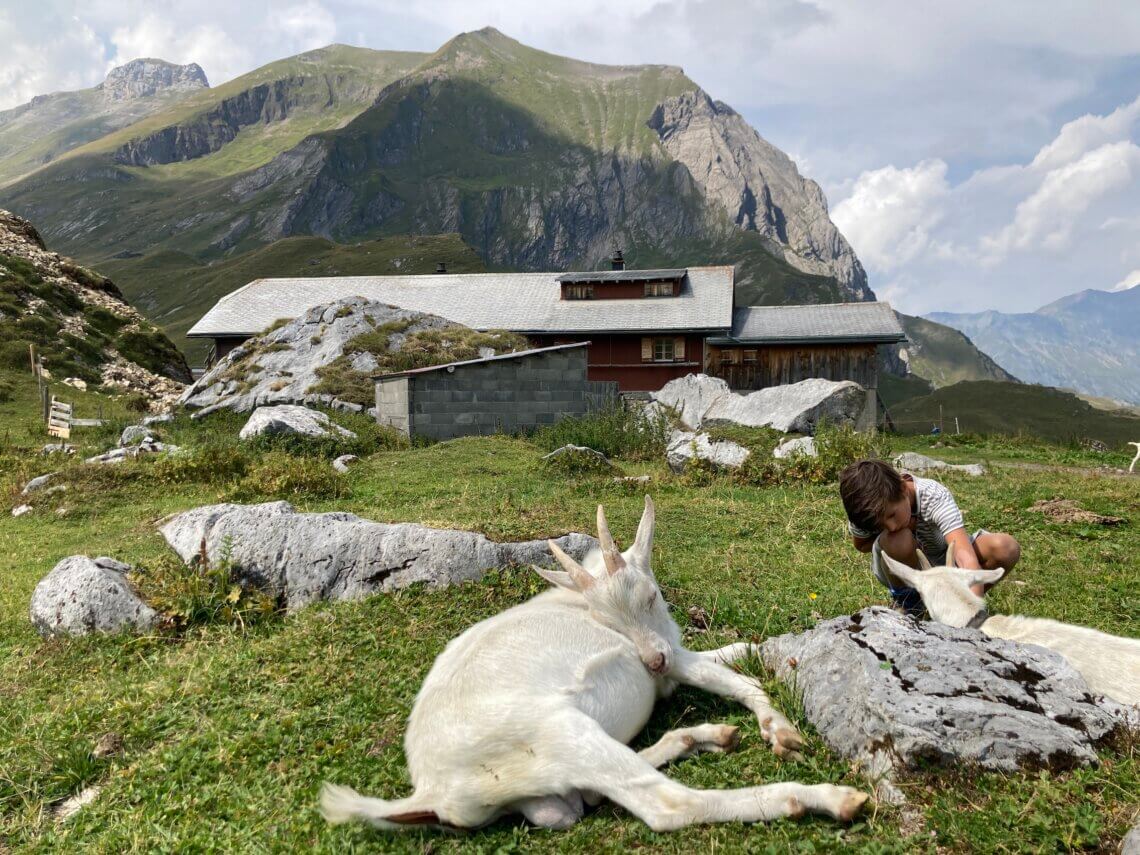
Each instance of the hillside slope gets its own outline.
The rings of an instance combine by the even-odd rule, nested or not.
[[[947,386],[964,381],[992,380],[1006,382],[1019,382],[1016,378],[979,349],[969,338],[957,330],[927,319],[896,313],[909,341],[905,347],[904,361],[908,364],[911,373],[926,380],[936,388]]]
[[[619,245],[632,264],[739,261],[742,302],[828,301],[871,297],[859,260],[830,220],[820,188],[725,105],[715,102],[677,68],[665,66],[600,66],[539,52],[489,29],[457,36],[432,55],[398,55],[335,47],[272,64],[80,149],[2,191],[0,199],[40,222],[51,239],[89,263],[172,250],[207,264],[253,251],[285,238],[313,234],[345,245],[388,235],[457,233],[493,268],[550,269],[597,266]],[[156,287],[124,270],[117,274],[132,298]],[[161,302],[201,312],[209,305],[172,296]],[[340,87],[332,109],[321,98],[332,80]]]
[[[155,113],[167,110],[209,86],[205,74],[197,64],[177,65],[156,59],[138,59],[111,70],[103,83],[90,89],[42,95],[25,104],[0,112],[0,185],[10,182],[89,142],[99,139]]]
[[[34,344],[48,373],[57,381],[72,376],[88,383],[141,392],[156,400],[173,396],[191,378],[184,359],[168,338],[127,303],[111,281],[47,249],[33,226],[21,218],[0,209],[0,369],[22,372],[29,376],[29,348]]]
[[[1119,292],[1088,290],[1060,299],[1031,313],[1010,314],[993,311],[972,314],[932,313],[928,318],[962,331],[994,358],[1029,382],[1074,389],[1082,393],[1140,404],[1140,287]]]

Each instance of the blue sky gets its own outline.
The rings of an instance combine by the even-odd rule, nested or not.
[[[1065,3],[1048,0],[957,0],[953,4],[900,0],[595,0],[396,2],[392,0],[278,0],[274,2],[127,0],[47,0],[30,4],[0,3],[0,107],[12,106],[43,92],[94,85],[112,65],[143,55],[201,64],[215,84],[276,58],[336,41],[383,49],[433,50],[453,35],[489,24],[534,47],[597,62],[678,64],[714,97],[732,105],[824,187],[837,221],[868,269],[873,289],[905,311],[1000,309],[1024,312],[1084,287],[1119,288],[1140,280],[1140,4],[1133,2]]]

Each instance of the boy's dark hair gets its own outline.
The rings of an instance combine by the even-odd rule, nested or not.
[[[881,520],[888,506],[904,498],[905,490],[902,476],[886,461],[869,459],[857,461],[847,466],[839,475],[840,495],[849,520],[857,527],[865,531],[876,532],[881,528]]]

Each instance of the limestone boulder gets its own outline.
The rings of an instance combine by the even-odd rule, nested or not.
[[[332,422],[325,413],[297,405],[260,406],[252,414],[239,433],[241,440],[263,435],[296,435],[317,438],[333,435],[343,438],[355,438],[356,434]]]
[[[125,578],[130,566],[109,558],[75,555],[62,560],[35,586],[30,607],[30,617],[37,631],[44,637],[63,635],[77,636],[98,632],[142,631],[154,627],[159,615],[139,597]]]
[[[667,462],[671,470],[680,474],[695,461],[716,469],[734,470],[740,468],[750,456],[750,451],[737,443],[725,440],[714,441],[705,433],[674,431],[670,438],[666,451]]]
[[[864,411],[867,401],[867,391],[861,386],[851,381],[832,381],[821,379],[811,379],[792,384],[767,388],[743,395],[731,391],[724,380],[697,373],[673,380],[652,396],[654,401],[675,411],[683,424],[692,430],[717,424],[730,423],[753,427],[771,427],[784,432],[812,434],[822,418],[836,425],[855,425]]]
[[[346,454],[337,457],[332,464],[333,467],[337,472],[344,473],[348,472],[350,468],[356,464],[359,460],[358,455]]]
[[[1122,842],[1121,855],[1140,855],[1140,820],[1136,825],[1131,829]]]
[[[45,488],[54,476],[54,472],[32,478],[23,488],[21,494],[25,496]]]
[[[799,455],[813,457],[819,456],[813,437],[807,436],[788,440],[778,445],[773,451],[773,457],[779,459],[787,459]]]
[[[120,435],[119,443],[120,448],[138,444],[147,440],[153,441],[157,435],[153,429],[147,425],[140,424],[127,426]]]
[[[1096,750],[1121,723],[1098,704],[1080,675],[1059,655],[1043,648],[990,638],[979,631],[918,622],[891,609],[874,606],[852,615],[824,621],[806,632],[770,638],[761,645],[761,657],[768,668],[802,692],[806,716],[832,749],[877,776],[899,766],[976,764],[982,768],[1005,771],[1040,767],[1058,769],[1097,763]]]
[[[344,512],[299,513],[286,501],[251,505],[227,504],[204,506],[172,517],[159,528],[163,536],[184,561],[194,560],[204,544],[209,561],[228,560],[241,580],[283,598],[292,610],[316,601],[354,599],[380,592],[390,592],[419,582],[439,587],[481,578],[489,569],[512,565],[554,565],[545,540],[498,544],[475,532],[432,528],[412,523],[378,523]],[[597,545],[594,538],[573,532],[556,540],[567,553],[579,559]]]
[[[160,442],[148,437],[136,445],[132,445],[112,449],[107,452],[86,459],[85,462],[89,464],[115,464],[141,456],[164,453],[169,454],[179,451],[179,446]]]
[[[544,465],[558,469],[573,470],[608,471],[614,468],[613,463],[602,453],[590,447],[567,444],[545,455],[541,459]]]
[[[913,452],[905,452],[896,456],[893,461],[896,468],[903,469],[913,473],[938,472],[959,472],[973,476],[983,476],[986,471],[982,464],[952,464]]]

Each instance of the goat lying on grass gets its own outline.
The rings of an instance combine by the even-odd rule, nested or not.
[[[416,699],[408,721],[404,747],[415,792],[395,801],[364,797],[347,788],[326,784],[321,797],[323,815],[332,823],[360,819],[390,830],[421,824],[472,829],[517,811],[537,825],[565,829],[583,816],[583,799],[610,798],[660,832],[696,823],[769,820],[812,812],[851,821],[868,797],[852,787],[780,783],[730,790],[696,790],[677,783],[656,769],[670,761],[704,751],[730,751],[739,740],[735,727],[707,724],[669,732],[656,744],[638,753],[626,745],[647,723],[655,702],[683,682],[738,701],[756,713],[762,733],[779,756],[794,756],[802,741],[793,726],[772,707],[760,685],[723,664],[748,655],[747,643],[701,653],[686,650],[650,568],[655,516],[648,496],[634,544],[623,555],[613,542],[601,506],[597,518],[600,547],[580,565],[551,543],[550,548],[565,571],[535,570],[558,587],[473,626],[451,642],[436,660]]]
[[[1092,691],[1125,705],[1140,705],[1140,639],[1127,638],[1053,620],[1015,615],[989,615],[983,598],[970,591],[971,585],[996,583],[1006,571],[1001,568],[990,570],[968,570],[955,567],[952,543],[947,552],[945,567],[933,567],[923,553],[919,551],[920,570],[916,570],[882,553],[890,573],[917,590],[933,620],[952,626],[977,628],[988,636],[1045,647],[1059,653],[1081,674]]]

